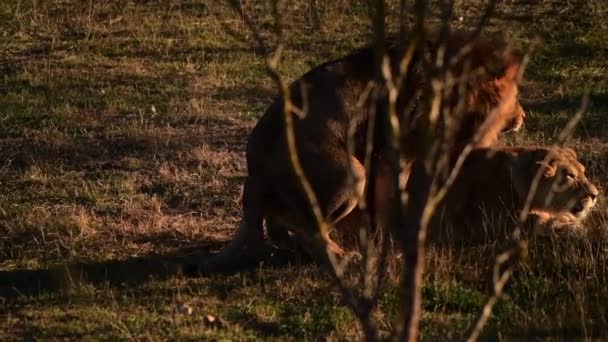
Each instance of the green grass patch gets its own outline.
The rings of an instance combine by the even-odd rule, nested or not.
[[[239,222],[241,188],[245,173],[244,151],[248,132],[278,91],[265,69],[264,52],[256,44],[244,18],[223,1],[0,1],[0,267],[0,313],[0,340],[40,339],[139,340],[360,340],[360,328],[328,276],[314,265],[280,268],[262,267],[253,273],[188,280],[176,276],[178,260],[194,256],[199,259],[220,248]],[[499,32],[513,39],[514,45],[526,51],[537,36],[542,40],[531,56],[520,96],[527,112],[525,131],[509,138],[517,143],[552,144],[587,93],[592,102],[577,128],[572,141],[594,182],[603,184],[608,163],[608,92],[605,5],[599,0],[579,2],[500,1],[487,30],[489,34]],[[608,327],[606,277],[607,273],[606,198],[602,196],[598,210],[590,218],[589,228],[600,232],[581,245],[531,244],[527,258],[514,275],[484,332],[483,338],[605,338]],[[288,80],[294,79],[321,62],[340,57],[367,42],[372,27],[364,2],[317,0],[318,14],[304,1],[289,2],[282,13],[286,44],[279,69]],[[477,262],[490,256],[473,248],[431,255],[423,295],[422,337],[426,339],[458,339],[466,332],[487,300],[489,264]],[[373,319],[385,334],[392,328],[401,306],[399,282],[390,278],[383,288]],[[267,49],[277,45],[269,1],[241,1],[242,11],[258,29]],[[477,22],[481,1],[456,3],[454,27],[470,27]],[[388,2],[391,30],[397,29],[398,1]],[[225,323],[219,328],[203,324],[205,315],[212,315]],[[192,314],[180,314],[175,309],[183,304],[192,307]],[[428,23],[437,23],[437,9],[433,9]]]

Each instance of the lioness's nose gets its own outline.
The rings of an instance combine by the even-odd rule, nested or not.
[[[587,192],[589,197],[593,200],[595,200],[599,194],[599,190],[595,187],[591,187]]]

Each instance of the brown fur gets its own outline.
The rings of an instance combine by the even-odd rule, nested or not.
[[[575,224],[584,218],[594,206],[598,195],[598,188],[586,178],[584,166],[577,160],[574,150],[566,148],[557,148],[513,147],[497,149],[476,149],[468,156],[459,175],[435,214],[433,227],[436,231],[429,233],[430,239],[447,240],[465,240],[470,241],[482,238],[495,240],[500,234],[504,237],[511,233],[526,203],[533,180],[539,173],[540,180],[530,203],[531,216],[528,223],[543,223],[558,222]],[[450,237],[440,236],[447,232],[439,227],[449,227]],[[562,222],[566,217],[568,222]]]
[[[378,101],[368,100],[361,106],[357,105],[369,83],[377,78],[372,47],[365,47],[343,58],[317,66],[292,83],[289,89],[294,105],[306,112],[302,119],[294,114],[294,129],[298,154],[303,170],[315,193],[323,215],[331,226],[336,225],[355,208],[369,179],[363,166],[368,125],[373,114],[377,112],[372,167],[374,189],[382,188],[384,174],[375,172],[387,168],[382,166],[386,158],[384,125],[387,102],[382,95]],[[281,98],[273,101],[249,136],[247,151],[248,174],[243,195],[243,220],[235,238],[225,250],[200,265],[203,272],[227,271],[262,247],[264,238],[263,220],[273,236],[287,235],[287,229],[302,240],[316,242],[313,217],[298,180],[291,169],[288,159]],[[517,100],[516,76],[519,69],[519,58],[502,45],[477,39],[471,42],[471,48],[463,58],[451,64],[450,71],[457,76],[468,75],[463,92],[454,91],[452,97],[444,102],[463,123],[453,133],[455,140],[452,153],[456,154],[472,137],[489,115],[493,113],[491,124],[476,143],[480,148],[491,145],[502,130],[520,128],[524,114]],[[424,66],[434,60],[439,47],[432,38],[418,46],[401,87],[397,101],[397,108],[402,129],[402,151],[409,160],[415,159],[416,147],[413,143],[419,134],[418,119],[425,109],[428,99],[429,77]],[[448,41],[445,60],[450,61],[468,42],[466,34],[456,33]],[[391,40],[385,45],[392,69],[396,70],[406,45]],[[348,133],[350,125],[354,126],[354,154],[350,156],[347,150]],[[342,249],[327,236],[322,236],[334,252],[340,254]],[[312,252],[322,259],[324,252],[312,246]],[[464,98],[466,102],[461,111],[456,111],[458,102]],[[388,193],[382,189],[367,193]],[[379,210],[385,206],[379,198]]]

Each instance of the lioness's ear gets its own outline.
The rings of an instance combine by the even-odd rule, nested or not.
[[[555,162],[554,158],[550,158],[551,151],[547,149],[543,148],[538,148],[533,150],[533,158],[539,168],[542,173],[543,171],[543,176],[547,178],[555,176],[556,170]]]
[[[564,152],[569,155],[574,159],[577,159],[577,156],[575,151],[571,148],[563,148]]]
[[[537,162],[537,163],[544,172],[543,171],[543,176],[546,178],[554,177],[556,173],[556,167],[549,162],[550,163],[543,161],[539,161],[541,162]]]

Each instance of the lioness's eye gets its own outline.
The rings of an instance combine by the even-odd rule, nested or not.
[[[568,179],[574,179],[574,174],[570,173],[567,173],[566,176]]]

